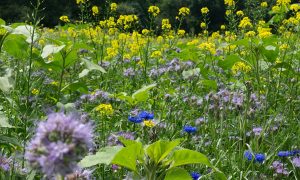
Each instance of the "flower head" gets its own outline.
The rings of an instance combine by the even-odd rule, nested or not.
[[[114,112],[111,104],[101,104],[99,105],[94,109],[104,115],[112,115],[113,113]]]
[[[263,162],[265,159],[265,155],[263,154],[255,154],[255,161],[260,163],[264,163]]]
[[[188,125],[184,126],[183,130],[188,133],[190,134],[191,133],[195,133],[197,130],[197,128],[192,126],[191,126]]]
[[[143,119],[137,116],[129,116],[128,119],[129,121],[135,123],[139,123],[143,122]]]
[[[201,8],[201,13],[203,14],[207,14],[209,11],[210,10],[206,7],[202,7],[204,8]]]
[[[292,162],[294,166],[300,168],[300,157],[297,157],[293,158]]]
[[[149,13],[154,17],[156,17],[160,12],[160,11],[159,7],[155,6],[150,6],[148,9],[148,13]]]
[[[62,16],[59,18],[62,22],[63,22],[67,23],[71,21],[69,20],[68,16],[64,16],[66,15]]]
[[[25,158],[33,168],[37,169],[41,171],[48,176],[59,175],[64,176],[74,172],[78,167],[76,163],[84,157],[84,156],[93,145],[93,130],[91,124],[82,122],[80,116],[76,114],[72,114],[66,115],[62,113],[55,113],[49,114],[47,120],[39,123],[34,137],[26,148]]]
[[[115,3],[111,3],[110,6],[111,11],[116,11],[117,9],[117,4]]]
[[[277,155],[280,157],[286,157],[291,156],[294,154],[290,151],[279,151]]]
[[[93,16],[95,16],[99,14],[99,10],[97,6],[93,6],[92,9]]]
[[[244,157],[249,161],[251,161],[253,158],[253,154],[249,151],[245,151],[244,153]]]
[[[191,172],[190,174],[193,179],[194,180],[198,180],[201,176],[201,174],[197,172]]]
[[[190,9],[186,7],[183,7],[179,9],[179,11],[178,15],[181,16],[186,16],[190,14]]]

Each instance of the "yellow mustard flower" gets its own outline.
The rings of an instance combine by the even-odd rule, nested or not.
[[[206,28],[206,23],[205,22],[201,22],[200,25],[201,28],[204,29]]]
[[[144,126],[150,127],[151,128],[155,126],[155,122],[154,122],[151,120],[144,120],[143,122]]]
[[[300,5],[298,4],[293,4],[290,6],[290,10],[295,11],[295,12],[299,11],[300,7]]]
[[[93,6],[92,9],[93,16],[95,16],[99,14],[99,10],[97,6]]]
[[[110,6],[110,10],[114,12],[115,11],[117,10],[117,4],[115,3],[111,3]]]
[[[289,5],[291,2],[291,0],[277,0],[276,3],[278,5]]]
[[[201,13],[203,14],[207,14],[209,11],[210,10],[206,7],[202,7],[204,8],[201,8]]]
[[[260,6],[265,8],[268,7],[268,3],[264,1],[265,2],[261,2]]]
[[[225,25],[221,25],[220,28],[221,30],[225,30],[226,28],[226,26]]]
[[[230,6],[234,6],[235,5],[235,1],[233,0],[224,0],[224,4]]]
[[[244,12],[240,10],[236,12],[237,15],[241,17],[244,16]]]
[[[180,29],[179,31],[178,29],[177,35],[181,37],[185,35],[185,30]]]
[[[67,18],[69,17],[64,15],[59,18],[61,21],[62,21],[66,23],[70,22],[69,18]]]
[[[152,52],[150,57],[153,58],[158,58],[162,57],[162,55],[161,51],[155,50],[157,51]]]
[[[150,6],[148,9],[148,13],[149,13],[154,17],[156,17],[160,12],[160,11],[159,7],[155,6]]]
[[[170,30],[172,26],[171,25],[169,21],[169,19],[162,19],[162,30]]]
[[[181,16],[186,16],[190,14],[190,9],[186,7],[183,7],[179,9],[179,11],[178,15]]]
[[[232,69],[231,69],[233,74],[235,75],[239,72],[242,72],[247,73],[251,71],[251,66],[247,65],[243,62],[239,61],[240,62],[236,62],[232,67]]]
[[[243,28],[252,27],[252,25],[251,21],[249,17],[245,17],[240,21],[239,28]]]
[[[31,93],[34,95],[38,95],[39,94],[39,90],[37,89],[32,89]]]
[[[98,105],[95,109],[95,111],[99,112],[103,115],[112,115],[113,113],[114,112],[111,104],[102,104]]]

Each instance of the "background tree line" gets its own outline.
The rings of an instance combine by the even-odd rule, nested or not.
[[[200,25],[201,14],[200,9],[205,6],[209,8],[210,12],[209,13],[210,20],[209,29],[218,29],[220,25],[226,23],[225,16],[225,11],[224,0],[114,0],[118,5],[118,14],[135,14],[139,16],[141,25],[146,28],[149,21],[147,10],[150,5],[155,5],[159,7],[161,11],[160,15],[156,18],[157,24],[160,24],[162,18],[169,18],[171,23],[175,25],[175,17],[177,14],[179,8],[184,6],[190,8],[191,12],[190,16],[185,21],[182,28],[189,32],[196,33],[200,31]],[[45,26],[52,27],[59,23],[59,17],[62,15],[68,15],[72,20],[79,19],[80,10],[78,7],[75,0],[44,0],[43,4],[44,10],[40,13],[43,18],[42,24]],[[27,20],[27,15],[31,10],[30,0],[0,0],[0,17],[9,23],[16,22],[23,22]],[[255,10],[254,6],[258,5],[264,0],[241,0],[237,2],[237,8],[240,9],[246,7],[247,15],[251,16]],[[105,2],[104,0],[89,0],[89,3],[100,7],[100,13],[109,2]],[[271,5],[275,3],[275,0],[265,0]]]

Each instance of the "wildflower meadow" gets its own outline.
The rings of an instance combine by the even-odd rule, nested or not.
[[[51,28],[42,25],[44,6],[43,0],[33,0],[27,22],[7,23],[0,18],[0,180],[20,180],[50,179],[61,180],[117,179],[132,180],[187,180],[214,179],[218,180],[267,179],[281,180],[300,179],[300,81],[300,1],[282,0],[263,1],[255,0],[244,7],[238,6],[238,1],[230,0],[222,1],[225,21],[215,30],[211,29],[211,16],[212,10],[205,6],[196,7],[201,18],[197,21],[200,29],[200,33],[194,33],[187,28],[186,24],[190,19],[191,7],[182,7],[177,10],[177,16],[170,18],[164,17],[160,7],[153,3],[145,11],[147,22],[143,23],[139,14],[119,13],[119,3],[107,0],[103,2],[103,6],[99,7],[88,0],[74,0],[74,4],[79,12],[78,19],[62,13],[56,26]]]

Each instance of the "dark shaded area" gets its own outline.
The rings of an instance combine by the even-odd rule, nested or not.
[[[211,22],[209,26],[211,30],[219,29],[220,25],[226,23],[224,17],[225,11],[224,0],[114,0],[118,5],[118,14],[136,14],[139,16],[142,27],[149,27],[149,17],[147,10],[150,5],[157,5],[161,11],[160,15],[156,19],[156,24],[160,24],[162,18],[169,18],[173,26],[176,25],[175,18],[179,8],[185,6],[191,8],[191,14],[185,21],[182,28],[190,32],[195,33],[200,31],[199,23],[200,24],[201,17],[200,8],[207,6],[210,10],[209,14]],[[44,9],[40,16],[44,18],[42,22],[43,26],[53,27],[59,23],[59,17],[62,15],[67,15],[73,20],[79,19],[80,10],[76,3],[76,0],[44,0],[43,5]],[[27,15],[31,10],[30,0],[0,0],[0,17],[7,21],[8,23],[17,22],[23,22],[28,20]],[[246,6],[245,13],[250,17],[255,13],[256,9],[251,7],[256,7],[260,5],[261,0],[242,0],[236,5],[241,8]],[[90,5],[99,5],[102,18],[108,14],[103,11],[108,7],[107,2],[103,0],[89,0]],[[270,4],[268,5],[274,4],[274,0],[265,0]],[[35,0],[31,0],[33,1],[35,4]],[[251,17],[254,19],[257,17]]]

